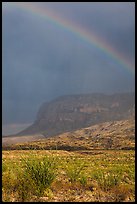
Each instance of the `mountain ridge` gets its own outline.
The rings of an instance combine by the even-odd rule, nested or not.
[[[91,94],[83,94],[71,95],[61,96],[55,99],[50,102],[46,102],[42,104],[37,114],[36,120],[31,126],[20,132],[16,135],[41,134],[45,136],[45,137],[49,137],[66,132],[83,128],[103,122],[118,120],[127,119],[134,116],[135,104],[135,97],[134,93],[123,93],[113,94],[109,95],[100,93],[95,93]]]

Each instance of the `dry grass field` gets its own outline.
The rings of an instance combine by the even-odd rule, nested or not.
[[[25,202],[29,201],[36,202],[75,202],[116,202],[135,202],[135,155],[133,150],[83,150],[75,151],[53,150],[3,150],[2,155],[2,198],[3,202]]]

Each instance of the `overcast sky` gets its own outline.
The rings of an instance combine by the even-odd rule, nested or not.
[[[3,61],[2,72],[2,82],[3,88],[2,92],[3,112],[2,116],[3,122],[3,134],[12,134],[17,132],[33,122],[35,120],[38,109],[43,102],[49,101],[61,95],[99,92],[108,93],[125,92],[134,91],[134,74],[122,65],[116,60],[111,57],[97,47],[85,41],[76,34],[48,19],[11,5],[12,3],[4,2],[2,9],[2,57]],[[94,32],[101,41],[106,41],[108,45],[116,50],[116,52],[120,53],[127,59],[130,64],[134,65],[135,57],[134,49],[135,39],[135,4],[128,2],[101,2],[75,3],[71,2],[67,3],[54,3],[38,2],[37,7],[51,11],[74,25],[79,26],[89,32]]]

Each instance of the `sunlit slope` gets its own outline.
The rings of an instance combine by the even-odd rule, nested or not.
[[[91,126],[74,131],[68,132],[49,138],[48,138],[37,140],[30,142],[24,142],[24,143],[19,140],[17,144],[12,146],[13,149],[52,149],[73,150],[80,150],[101,149],[134,149],[135,145],[135,121],[132,119],[128,120],[124,120],[111,122],[99,123],[101,124]]]

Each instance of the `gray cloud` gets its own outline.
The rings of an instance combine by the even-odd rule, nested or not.
[[[134,30],[135,24],[135,14],[134,3],[128,2],[100,2],[84,3],[80,2],[82,3],[77,3],[73,4],[67,3],[62,4],[56,3],[55,4],[51,3],[46,6],[47,7],[56,11],[54,12],[59,12],[60,16],[67,16],[68,19],[77,24],[78,24],[92,32],[94,31],[98,36],[106,41],[114,47],[121,52],[125,54],[125,56],[130,58],[130,57],[134,56],[135,32],[134,33],[135,29]]]

